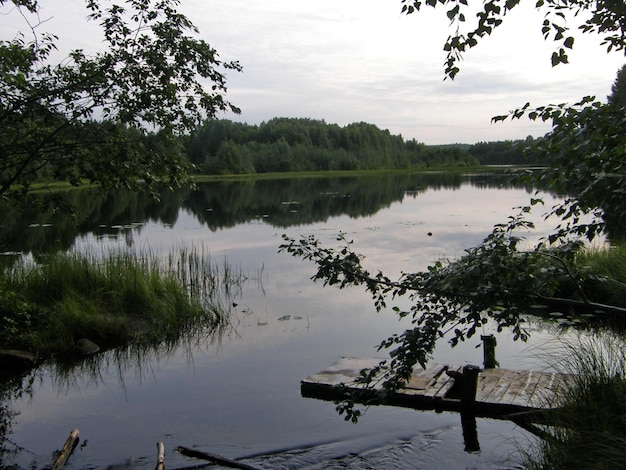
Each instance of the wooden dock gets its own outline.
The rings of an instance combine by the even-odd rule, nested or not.
[[[481,369],[474,366],[478,373],[475,398],[471,404],[471,412],[474,416],[483,417],[508,418],[520,413],[548,410],[553,407],[555,393],[570,376],[549,372],[524,371],[495,368]],[[455,367],[447,365],[433,365],[424,370],[420,368],[416,369],[405,387],[399,390],[383,404],[418,409],[431,409],[441,411],[463,411],[463,391],[459,384],[464,367]],[[370,369],[379,363],[380,359],[344,357],[327,368],[304,379],[301,383],[301,394],[306,397],[330,400],[338,400],[345,396],[345,390],[359,390],[362,386],[354,382],[362,369]],[[370,395],[375,398],[375,390]]]

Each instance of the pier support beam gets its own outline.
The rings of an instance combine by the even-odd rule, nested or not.
[[[482,371],[480,367],[473,365],[465,365],[463,369],[461,381],[462,389],[462,393],[460,401],[462,411],[471,411],[474,405],[476,398],[478,379],[478,374]]]

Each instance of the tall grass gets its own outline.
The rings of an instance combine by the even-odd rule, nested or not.
[[[558,371],[573,375],[568,385],[560,390],[555,404],[559,407],[553,417],[553,425],[544,427],[548,437],[525,452],[526,469],[609,469],[626,468],[626,343],[622,337],[614,333],[600,332],[590,336],[580,337],[577,341],[563,343],[555,366]]]
[[[194,249],[181,249],[164,259],[149,251],[140,253],[124,250],[106,254],[93,251],[61,253],[48,256],[38,264],[23,262],[3,271],[0,280],[0,318],[14,327],[0,332],[0,348],[12,348],[28,350],[44,355],[68,353],[73,351],[77,340],[87,338],[106,349],[133,341],[157,343],[171,342],[205,328],[215,328],[227,321],[228,311],[220,301],[221,290],[225,284],[230,290],[241,284],[242,276],[224,265],[224,273],[201,251]]]
[[[599,302],[606,304],[626,307],[626,242],[617,243],[613,242],[610,247],[589,247],[582,251],[576,258],[576,263],[578,267],[591,274],[583,288],[595,299]]]

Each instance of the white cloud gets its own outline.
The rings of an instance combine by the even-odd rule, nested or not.
[[[605,99],[618,69],[626,62],[620,53],[606,54],[596,35],[578,39],[567,66],[550,67],[551,45],[544,42],[540,32],[542,16],[524,3],[511,12],[502,27],[467,53],[456,81],[443,80],[444,42],[451,31],[444,10],[433,11],[429,8],[408,17],[400,14],[400,0],[319,0],[312,2],[283,0],[183,0],[180,9],[200,28],[201,36],[214,46],[223,60],[238,60],[244,68],[243,74],[228,73],[229,100],[242,109],[242,115],[227,117],[254,124],[279,116],[316,118],[343,125],[358,121],[365,121],[429,144],[522,138],[528,135],[540,136],[549,130],[548,126],[527,121],[492,125],[490,119],[529,102],[535,105],[575,100],[589,93]],[[76,1],[58,0],[54,4],[54,26],[84,47],[99,47],[97,37],[81,20],[86,14],[75,8]]]
[[[551,44],[544,42],[540,31],[542,16],[531,8],[519,7],[508,16],[503,27],[466,54],[456,81],[443,81],[444,41],[450,32],[444,12],[429,9],[408,17],[400,15],[400,1],[346,0],[321,0],[314,2],[232,0],[227,3],[214,0],[184,2],[186,11],[225,58],[241,60],[245,73],[230,79],[230,97],[244,112],[236,119],[255,124],[275,116],[312,117],[343,125],[356,121],[366,121],[427,143],[470,142],[542,135],[550,129],[547,125],[524,120],[492,126],[490,119],[531,101],[535,105],[575,100],[587,94],[605,98],[624,58],[618,54],[607,56],[594,36],[579,40],[570,56],[572,64],[552,69],[550,65]]]

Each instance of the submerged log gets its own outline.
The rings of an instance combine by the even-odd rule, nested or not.
[[[581,301],[573,299],[552,297],[544,296],[536,294],[541,301],[548,304],[553,307],[558,308],[572,308],[579,312],[586,312],[593,313],[599,310],[611,314],[616,314],[621,315],[626,314],[626,308],[617,306],[604,304],[588,301]]]
[[[177,449],[180,453],[186,456],[205,460],[231,468],[247,470],[259,470],[259,469],[239,461],[227,458],[219,455],[179,446]]]
[[[79,429],[73,429],[70,434],[57,458],[52,466],[52,470],[57,470],[62,469],[64,465],[67,461],[78,443],[79,439],[78,437],[79,433]]]

